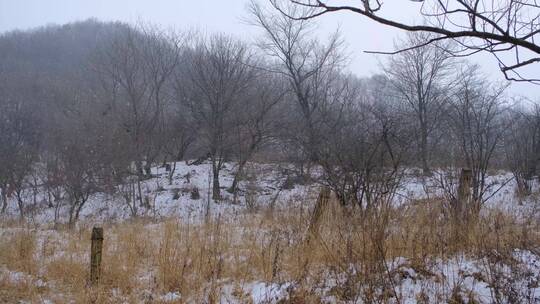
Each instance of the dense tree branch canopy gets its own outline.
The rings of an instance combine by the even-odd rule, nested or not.
[[[419,2],[418,12],[424,19],[423,24],[415,24],[399,21],[386,16],[382,13],[382,9],[396,4],[384,3],[379,0],[361,0],[357,6],[350,5],[350,1],[300,0],[270,0],[273,6],[292,19],[303,20],[315,18],[332,12],[346,11],[358,14],[381,24],[407,31],[418,32],[429,32],[435,34],[432,38],[418,45],[420,47],[437,41],[451,39],[457,41],[461,48],[449,51],[455,56],[461,57],[480,52],[489,52],[498,60],[500,70],[508,80],[540,83],[540,76],[524,72],[524,68],[540,62],[540,45],[536,42],[540,34],[540,2],[533,0],[409,0],[415,2]],[[289,10],[287,6],[298,6],[304,9]],[[288,14],[292,11],[297,14]]]

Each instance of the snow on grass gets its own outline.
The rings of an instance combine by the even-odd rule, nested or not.
[[[421,268],[404,258],[398,258],[388,262],[390,271],[396,283],[395,290],[402,303],[415,303],[424,298],[429,304],[445,301],[453,297],[461,298],[464,302],[491,303],[512,296],[518,299],[526,299],[532,303],[540,303],[540,256],[535,252],[515,249],[510,257],[498,257],[495,252],[493,257],[476,258],[463,255],[459,255],[446,259],[433,259]],[[208,204],[212,215],[233,221],[237,214],[246,211],[246,194],[250,191],[255,191],[256,205],[267,206],[274,201],[277,208],[287,208],[312,202],[317,194],[318,184],[298,185],[291,189],[282,189],[286,176],[280,166],[271,164],[252,164],[254,180],[245,180],[240,183],[240,190],[237,198],[225,190],[232,182],[235,168],[233,163],[227,163],[220,178],[223,200],[215,202],[209,198],[210,192],[209,183],[211,166],[208,162],[197,166],[179,162],[170,184],[167,170],[157,167],[152,169],[153,178],[146,180],[142,183],[143,192],[150,202],[150,209],[140,208],[140,215],[157,220],[170,217],[178,218],[185,222],[198,222],[205,216]],[[515,195],[515,184],[508,173],[501,173],[489,178],[493,186],[487,196],[492,196],[486,203],[486,209],[494,208],[523,217],[538,214],[539,208],[536,195],[520,198]],[[114,221],[120,222],[132,218],[129,209],[122,201],[121,197],[100,193],[92,196],[81,212],[81,221],[90,224]],[[277,303],[289,299],[290,292],[295,286],[295,282],[276,283],[272,282],[255,281],[242,284],[242,289],[251,303]],[[55,221],[55,210],[46,205],[43,194],[37,193],[36,202],[29,213],[31,222],[45,225],[35,232],[36,248],[44,248],[47,242],[66,242],[58,231],[45,228]],[[441,191],[433,180],[425,179],[411,174],[406,176],[396,198],[396,205],[409,203],[417,199],[441,196]],[[38,288],[47,287],[49,283],[30,275],[0,267],[0,277],[14,284],[21,283],[29,284]],[[331,292],[333,288],[345,283],[329,276],[325,287],[316,290],[330,303],[340,303]],[[163,302],[188,301],[177,292],[150,295]],[[233,283],[223,288],[223,303],[244,303],[234,295]],[[0,238],[6,239],[22,228],[0,228]],[[18,218],[18,213],[15,202],[10,202],[7,218]],[[68,206],[64,206],[56,216],[65,222]],[[61,259],[65,253],[59,250],[48,257],[49,260]],[[150,282],[154,274],[142,273],[139,280]],[[146,229],[161,230],[161,224],[145,224]],[[201,198],[191,199],[191,190],[198,188]],[[262,229],[257,232],[261,239],[270,239],[264,235],[269,232]],[[247,227],[237,227],[239,239]],[[113,291],[115,298],[123,298],[121,291]],[[27,200],[33,202],[33,193],[27,192]],[[86,256],[69,256],[82,261]],[[362,303],[359,298],[355,303]],[[250,188],[249,183],[256,185]]]
[[[160,300],[166,302],[170,302],[177,301],[181,299],[181,297],[180,293],[176,292],[169,292],[159,297]]]
[[[185,162],[178,162],[170,184],[169,173],[164,167],[152,167],[152,178],[143,181],[141,185],[144,200],[149,203],[149,208],[138,206],[138,217],[149,217],[155,219],[171,217],[186,219],[202,219],[208,211],[215,216],[220,215],[224,218],[245,211],[247,207],[261,207],[274,203],[285,209],[291,204],[298,204],[308,198],[314,199],[320,184],[316,182],[305,185],[296,185],[291,189],[284,189],[283,185],[291,171],[290,164],[270,164],[248,163],[248,175],[253,180],[242,180],[239,185],[239,190],[236,196],[226,191],[231,184],[237,168],[235,163],[226,163],[220,175],[221,192],[223,199],[219,201],[211,200],[211,164],[207,162],[197,165],[189,165]],[[486,209],[498,209],[506,212],[525,216],[539,213],[538,195],[519,197],[515,195],[516,184],[509,172],[500,172],[488,177],[488,182],[491,186],[484,197],[489,197],[485,204]],[[97,193],[91,196],[81,212],[81,220],[97,224],[110,221],[122,221],[132,218],[132,214],[120,194]],[[395,205],[407,204],[414,200],[445,196],[437,180],[442,172],[435,173],[432,177],[423,177],[417,174],[411,168],[404,177],[395,197]],[[29,206],[27,212],[28,222],[36,224],[50,224],[56,222],[65,223],[68,217],[68,202],[66,197],[58,213],[54,208],[47,205],[44,193],[39,192],[35,193],[29,189],[25,194],[25,200]],[[16,202],[11,200],[5,217],[16,219],[19,213]],[[192,199],[191,191],[196,188],[199,192],[200,199]],[[315,180],[323,173],[315,168],[312,173]],[[246,206],[247,196],[254,201],[255,206]]]
[[[281,285],[277,284],[270,284],[262,282],[255,282],[249,287],[252,299],[254,303],[267,303],[269,304],[278,303],[279,301],[287,299],[288,294],[287,289],[290,285],[286,283]]]
[[[257,186],[248,189],[246,180],[240,182],[238,195],[234,195],[226,191],[232,183],[236,169],[234,163],[226,163],[220,175],[220,180],[222,200],[218,201],[211,200],[211,164],[207,162],[199,165],[189,165],[184,162],[177,162],[171,184],[168,177],[169,173],[165,168],[159,167],[152,168],[152,178],[145,180],[141,183],[143,199],[149,203],[149,208],[138,206],[138,217],[149,217],[156,219],[171,217],[187,219],[202,219],[206,214],[208,209],[212,215],[234,215],[246,209],[245,199],[247,191],[252,191],[257,205],[263,206],[275,202],[279,204],[287,204],[303,196],[318,185],[297,185],[292,189],[281,189],[287,174],[278,165],[260,164],[248,164],[252,167],[254,179],[251,183]],[[91,196],[81,211],[80,220],[97,224],[108,221],[123,221],[131,218],[132,214],[120,194],[97,193]],[[30,189],[24,193],[28,207],[26,213],[27,221],[34,224],[50,224],[56,222],[63,223],[67,222],[69,208],[67,198],[65,198],[61,207],[57,213],[53,207],[48,206],[44,193],[34,194]],[[15,201],[10,201],[6,214],[1,217],[7,218],[18,219],[19,211]],[[199,189],[200,199],[191,199],[191,192],[194,188]]]

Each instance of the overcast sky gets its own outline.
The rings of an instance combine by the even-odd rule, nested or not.
[[[165,27],[172,27],[180,29],[199,29],[209,31],[219,31],[229,33],[247,41],[252,41],[259,31],[255,27],[245,24],[247,0],[154,0],[0,0],[0,32],[18,29],[28,29],[49,24],[60,24],[93,18],[104,21],[122,21],[133,23],[140,21],[149,22]],[[371,22],[351,13],[341,13],[318,19],[321,36],[326,36],[339,27],[348,47],[347,51],[351,58],[350,70],[360,76],[368,76],[379,71],[378,62],[385,58],[363,53],[363,50],[392,51],[394,41],[403,36],[402,32]],[[418,3],[404,0],[386,1],[387,10],[382,13],[400,20],[411,22],[417,21]],[[484,72],[494,80],[502,80],[503,78],[498,69],[495,60],[485,53],[468,59],[481,65]],[[540,99],[540,87],[532,84],[513,84],[511,90],[512,94],[520,94],[533,99]]]

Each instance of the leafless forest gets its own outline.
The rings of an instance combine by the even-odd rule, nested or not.
[[[387,3],[364,0],[358,8],[331,6],[323,1],[290,1],[248,2],[246,9],[246,22],[259,30],[256,38],[193,30],[169,29],[148,23],[131,24],[90,20],[3,33],[0,38],[0,303],[535,303],[540,303],[540,102],[512,94],[508,89],[516,81],[537,87],[535,76],[520,71],[539,62],[540,8],[536,1],[431,1],[422,5],[425,25],[413,27],[379,17],[378,10]],[[349,68],[349,50],[339,31],[323,37],[316,29],[319,16],[342,10],[405,30],[390,54],[379,54],[380,71],[369,77],[357,77]],[[93,226],[105,227],[101,276],[94,283],[90,278],[90,234]],[[479,51],[495,56],[506,81],[494,81],[468,58]]]

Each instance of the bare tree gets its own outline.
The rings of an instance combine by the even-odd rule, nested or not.
[[[196,130],[191,127],[192,119],[188,117],[188,109],[181,104],[183,103],[177,102],[174,107],[165,112],[163,119],[163,130],[162,135],[164,139],[163,148],[164,156],[166,160],[172,161],[172,165],[168,170],[169,183],[172,184],[172,180],[177,166],[177,162],[183,160],[190,146],[195,142],[197,134]]]
[[[455,99],[452,103],[449,112],[449,128],[453,131],[458,149],[458,167],[468,167],[472,172],[472,179],[471,204],[468,209],[473,215],[478,213],[482,205],[492,195],[486,195],[489,190],[493,190],[494,184],[488,180],[488,170],[500,149],[504,134],[508,126],[508,121],[504,119],[505,107],[505,99],[504,92],[508,85],[491,84],[478,73],[478,66],[467,66],[460,74],[455,94]]]
[[[49,151],[44,154],[43,158],[44,162],[44,175],[42,178],[44,191],[46,191],[48,204],[48,206],[54,208],[54,223],[58,224],[60,220],[60,213],[65,193],[63,187],[63,179],[62,172],[59,155],[56,153],[51,153]]]
[[[166,100],[171,95],[166,92],[166,87],[180,59],[180,53],[178,49],[182,44],[181,37],[170,35],[154,28],[146,27],[140,27],[140,29],[129,28],[115,36],[111,45],[105,47],[100,53],[105,60],[98,60],[96,66],[98,71],[104,78],[105,85],[111,92],[111,102],[109,111],[118,116],[120,122],[132,139],[136,157],[137,169],[141,174],[148,174],[149,166],[159,153],[153,150],[161,146],[152,140],[160,137],[156,134]]]
[[[252,1],[249,8],[254,24],[264,30],[264,38],[259,44],[262,51],[268,56],[274,60],[275,67],[272,71],[286,76],[293,99],[294,105],[300,113],[301,125],[292,139],[299,147],[309,162],[317,162],[319,157],[317,149],[320,145],[319,125],[324,119],[324,111],[333,101],[330,94],[332,86],[344,60],[340,50],[342,44],[337,33],[331,36],[326,45],[320,44],[318,40],[310,37],[315,24],[307,20],[296,22],[280,14],[266,10],[254,1]],[[294,6],[289,6],[292,15],[296,10]]]
[[[379,0],[361,0],[356,7],[345,1],[335,2],[320,0],[269,0],[273,5],[284,14],[296,20],[306,20],[330,13],[346,11],[355,13],[375,22],[406,31],[417,32],[428,32],[434,34],[431,38],[409,48],[402,49],[390,53],[395,53],[427,45],[442,40],[456,40],[462,47],[449,52],[456,56],[466,56],[480,52],[489,52],[498,60],[500,69],[508,80],[540,82],[540,78],[536,75],[523,75],[522,71],[524,67],[540,62],[540,46],[536,41],[540,32],[540,25],[538,21],[540,6],[536,0],[527,0],[523,1],[511,0],[500,1],[460,0],[443,1],[435,0],[411,0],[411,2],[419,2],[419,15],[423,16],[425,20],[423,24],[404,23],[384,15],[383,7],[396,5],[391,3],[384,3]],[[303,10],[296,10],[291,13],[287,8],[290,3],[299,6]]]
[[[390,81],[392,90],[396,92],[398,98],[402,99],[415,116],[418,145],[417,153],[420,157],[423,174],[430,174],[430,155],[433,133],[438,127],[448,99],[449,88],[446,82],[453,66],[451,59],[447,52],[452,47],[448,44],[443,44],[439,42],[423,48],[410,48],[410,47],[430,39],[431,35],[424,33],[410,33],[405,41],[401,44],[400,48],[409,48],[407,51],[391,57],[383,68]]]
[[[516,105],[516,109],[507,117],[512,123],[506,134],[504,144],[505,148],[507,165],[512,172],[516,181],[518,194],[523,195],[531,194],[534,178],[538,176],[538,168],[540,153],[540,108],[538,104],[534,104],[530,110],[529,107],[520,108]]]
[[[238,114],[247,100],[249,89],[253,82],[255,70],[251,66],[250,55],[246,46],[230,37],[223,35],[213,35],[206,39],[198,41],[189,55],[189,59],[186,69],[188,81],[180,89],[183,96],[182,101],[190,111],[190,115],[195,119],[201,141],[212,162],[212,196],[215,201],[221,199],[219,174],[226,159],[230,156],[232,147],[232,136],[238,121]]]
[[[101,113],[107,106],[95,92],[89,82],[82,79],[73,79],[72,81],[56,83],[54,89],[57,93],[55,97],[55,102],[50,106],[55,110],[49,119],[44,137],[45,142],[42,157],[47,166],[47,178],[44,182],[46,187],[55,198],[55,218],[59,215],[63,207],[67,207],[68,223],[71,227],[77,222],[84,207],[92,195],[98,192],[105,192],[110,182],[109,178],[113,175],[115,170],[121,167],[116,160],[118,151],[114,146],[123,142],[121,138],[115,137],[116,131],[108,120],[108,116]],[[127,145],[123,145],[124,150]]]
[[[24,218],[25,201],[24,194],[28,186],[27,179],[38,156],[40,140],[39,134],[40,124],[38,105],[33,103],[33,97],[40,94],[42,88],[37,85],[29,85],[32,81],[37,82],[36,80],[9,74],[10,79],[4,79],[0,88],[1,93],[0,102],[0,159],[2,164],[0,168],[0,185],[2,193],[2,212],[6,210],[9,197],[15,197],[18,205],[21,219]]]
[[[296,110],[302,123],[291,140],[299,145],[309,161],[321,165],[324,172],[324,182],[333,189],[343,204],[351,204],[362,209],[369,209],[378,202],[389,202],[399,183],[401,168],[401,158],[405,150],[397,147],[398,140],[396,122],[387,111],[373,103],[367,92],[354,77],[342,74],[342,65],[344,58],[340,53],[341,43],[338,35],[333,35],[327,45],[321,45],[316,39],[310,38],[314,24],[308,20],[292,20],[286,16],[265,10],[255,2],[251,2],[250,9],[256,24],[264,30],[265,39],[259,43],[262,50],[275,60],[275,72],[284,75],[288,81]],[[287,14],[292,15],[303,12],[296,6],[286,6]],[[373,95],[382,98],[382,90]],[[378,99],[380,105],[384,100]]]
[[[368,82],[360,83],[346,79],[345,86],[339,87],[340,97],[336,107],[327,116],[326,127],[323,136],[325,144],[321,149],[321,159],[320,163],[324,169],[326,182],[344,205],[351,204],[364,211],[380,207],[380,204],[390,204],[398,187],[403,173],[402,165],[408,149],[410,135],[405,125],[401,124],[395,102],[384,93],[388,90],[387,84],[378,79],[374,79]]]
[[[236,192],[240,178],[244,171],[245,166],[255,153],[271,140],[277,137],[276,131],[279,127],[281,120],[276,106],[283,100],[286,93],[286,88],[282,76],[259,71],[255,84],[253,85],[249,94],[251,101],[245,104],[243,110],[237,113],[239,116],[239,122],[236,126],[235,149],[234,149],[238,162],[237,169],[232,183],[228,191],[232,193]]]
[[[69,201],[69,225],[75,224],[78,220],[82,209],[92,194],[98,191],[97,173],[99,169],[92,145],[87,143],[82,143],[78,142],[79,136],[69,139],[64,144],[64,148],[60,155],[64,189],[67,194]]]
[[[131,159],[134,163],[136,174],[139,178],[137,185],[140,206],[144,205],[141,184],[141,180],[151,174],[150,170],[151,166],[163,150],[165,139],[162,132],[164,110],[167,103],[170,103],[173,95],[170,88],[174,72],[179,62],[184,40],[182,35],[170,34],[152,27],[145,26],[138,29],[128,27],[114,36],[111,43],[103,47],[98,54],[99,58],[95,60],[95,68],[101,76],[102,86],[108,93],[109,106],[103,114],[116,118],[131,141]]]

